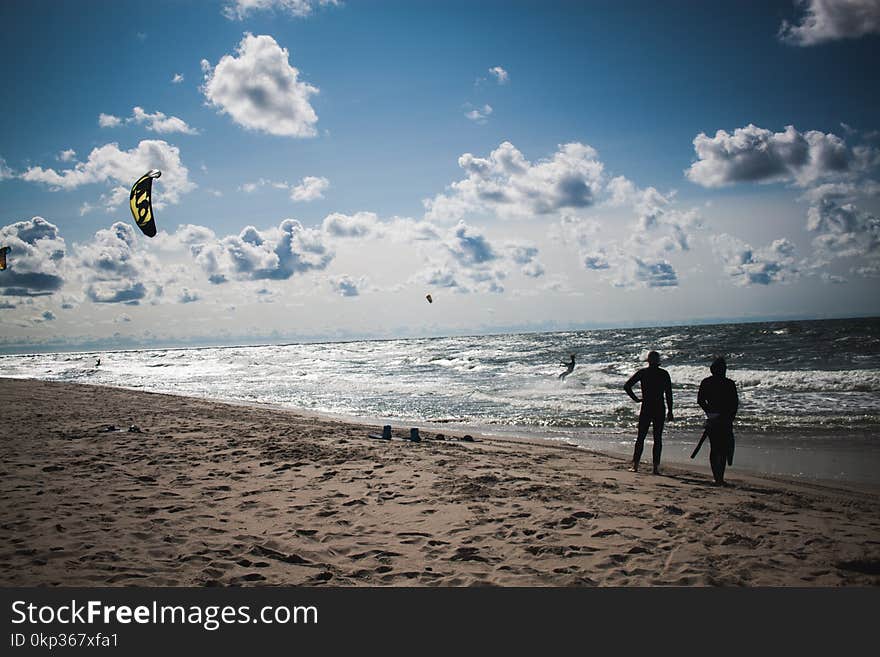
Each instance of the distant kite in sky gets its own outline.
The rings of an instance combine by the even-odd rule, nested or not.
[[[5,246],[0,248],[0,271],[7,270],[7,252],[10,251],[10,247]]]
[[[153,238],[156,234],[156,227],[153,214],[151,200],[152,180],[161,176],[161,172],[155,169],[151,169],[134,183],[130,193],[130,206],[132,214],[137,224],[144,234]]]
[[[429,294],[425,296],[427,297],[426,298],[429,303],[433,303],[433,300],[431,295]]]

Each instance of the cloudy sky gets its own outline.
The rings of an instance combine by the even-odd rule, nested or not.
[[[782,0],[764,3],[622,2],[518,2],[274,0],[58,2],[14,0],[0,4],[5,71],[0,108],[0,246],[10,246],[8,270],[0,272],[0,349],[208,344],[578,328],[583,327],[880,314],[880,106],[876,62],[880,60],[880,0]],[[159,235],[146,238],[133,223],[127,201],[131,184],[150,168],[162,170],[152,196]]]

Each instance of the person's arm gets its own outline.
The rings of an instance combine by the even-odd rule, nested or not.
[[[732,382],[733,396],[732,410],[731,417],[732,422],[737,413],[739,404],[739,400],[737,388],[735,382]]]
[[[667,419],[671,422],[674,418],[673,413],[673,399],[672,392],[671,379],[667,372],[666,376],[665,389],[665,393],[668,411],[667,415]]]
[[[698,393],[697,402],[700,407],[708,414],[709,412],[709,403],[706,397],[706,379],[700,385]]]
[[[633,385],[640,380],[641,376],[641,370],[638,370],[624,385],[624,389],[628,396],[636,402],[640,403],[642,400],[637,397],[634,393],[632,389]]]

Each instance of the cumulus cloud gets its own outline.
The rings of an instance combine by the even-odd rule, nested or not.
[[[433,287],[450,288],[457,292],[466,293],[477,291],[499,293],[505,291],[502,282],[507,276],[504,266],[509,257],[492,245],[479,229],[460,221],[456,226],[450,228],[444,235],[440,235],[439,243],[430,242],[428,265],[414,277],[414,281]]]
[[[341,4],[340,0],[230,0],[223,8],[223,15],[230,20],[243,20],[250,14],[257,11],[273,10],[301,18],[311,15],[316,7],[337,6]]]
[[[162,294],[162,286],[154,279],[160,268],[154,257],[137,248],[135,230],[129,223],[115,222],[110,228],[98,230],[92,239],[87,243],[76,245],[77,271],[82,278],[86,297],[96,303],[121,303],[136,306],[145,300],[159,298]]]
[[[339,277],[331,277],[329,281],[333,290],[341,296],[346,297],[354,297],[360,295],[360,288],[364,285],[365,279],[362,277],[358,279],[354,279],[348,275],[344,275]]]
[[[816,235],[813,240],[817,267],[833,259],[850,257],[866,259],[870,268],[880,263],[880,218],[873,214],[858,207],[855,201],[866,189],[873,191],[873,186],[837,185],[824,185],[805,195],[811,202],[807,215],[807,229]]]
[[[298,185],[292,187],[290,196],[293,201],[298,202],[306,202],[325,198],[322,193],[331,186],[329,180],[324,177],[307,176],[302,179]]]
[[[481,107],[477,107],[465,112],[465,117],[474,122],[480,124],[484,124],[488,121],[488,117],[493,113],[493,109],[490,105],[486,104]]]
[[[320,230],[304,228],[300,222],[286,218],[278,227],[260,231],[252,226],[247,226],[237,235],[232,235],[217,239],[211,230],[198,226],[183,226],[173,239],[187,245],[193,258],[208,276],[210,283],[219,284],[231,280],[285,280],[297,274],[325,269],[335,256],[326,243],[325,236]]]
[[[182,195],[197,187],[189,179],[188,169],[181,162],[179,148],[161,140],[143,140],[134,148],[123,152],[115,142],[92,149],[86,162],[79,162],[73,168],[57,171],[50,168],[32,167],[19,176],[24,180],[49,185],[51,189],[71,190],[87,184],[100,183],[114,183],[118,185],[103,199],[109,207],[115,207],[127,201],[131,183],[148,170],[154,168],[162,170],[162,176],[153,186],[157,191],[153,199],[154,207],[161,208],[166,203],[178,203]]]
[[[322,229],[329,235],[335,237],[361,237],[378,234],[382,231],[382,226],[376,214],[371,212],[359,212],[352,215],[347,215],[340,213],[332,213],[326,216],[322,224]]]
[[[509,74],[505,69],[500,66],[496,66],[489,69],[488,70],[490,74],[496,78],[498,84],[506,84],[509,80]]]
[[[67,149],[62,151],[56,156],[59,161],[65,162],[69,162],[75,160],[76,156],[75,150],[71,149]]]
[[[205,82],[201,89],[208,101],[243,127],[279,136],[310,137],[317,134],[315,127],[318,117],[310,103],[311,96],[319,92],[318,88],[299,80],[299,70],[289,64],[289,52],[268,35],[255,36],[247,33],[239,44],[235,55],[224,55],[213,69],[204,59]]]
[[[726,272],[737,285],[745,286],[756,285],[767,285],[790,280],[800,274],[795,260],[795,246],[785,238],[774,240],[769,246],[759,249],[755,249],[745,242],[727,234],[721,234],[711,238],[713,250],[720,259]]]
[[[527,217],[550,214],[566,208],[583,208],[592,205],[602,186],[603,166],[593,148],[580,143],[562,144],[552,157],[533,163],[526,160],[522,153],[509,142],[504,142],[484,159],[465,152],[457,162],[466,174],[465,178],[451,184],[445,193],[423,201],[426,208],[426,219],[434,221],[456,221],[471,213],[484,212],[503,217]]]
[[[790,44],[801,46],[810,46],[841,39],[856,38],[869,34],[880,33],[880,3],[876,0],[796,0],[796,3],[804,12],[794,24],[783,20],[779,33],[780,40]]]
[[[7,165],[5,160],[0,156],[0,180],[11,178],[15,175],[12,171]]]
[[[716,187],[743,182],[771,183],[776,182],[792,182],[800,186],[806,186],[824,179],[841,178],[864,170],[876,161],[877,151],[866,147],[850,148],[843,139],[833,134],[816,131],[799,132],[791,125],[778,134],[751,124],[743,128],[736,129],[733,134],[719,129],[713,138],[701,133],[692,141],[698,158],[686,171],[687,178],[705,187]]]
[[[133,110],[132,118],[130,120],[138,124],[145,124],[148,130],[162,134],[175,133],[180,133],[192,135],[198,134],[198,131],[190,126],[183,120],[175,116],[168,117],[163,113],[158,111],[152,114],[145,112],[143,108],[135,106]]]
[[[173,77],[171,81],[174,84],[179,84],[183,82],[185,77],[181,74],[177,73]]]
[[[109,114],[101,113],[98,119],[99,126],[103,128],[111,128],[120,126],[123,122],[121,118]]]
[[[633,220],[624,239],[615,240],[605,237],[602,225],[598,221],[577,216],[564,216],[560,223],[564,241],[577,245],[580,261],[585,270],[595,273],[617,287],[676,287],[679,282],[678,274],[669,259],[672,254],[688,251],[695,234],[702,226],[700,217],[694,209],[684,210],[676,206],[674,193],[663,194],[654,187],[639,188],[622,175],[610,180],[604,189],[607,207],[632,209]]]
[[[10,248],[7,258],[8,268],[0,273],[0,295],[30,297],[51,294],[61,289],[64,282],[64,261],[66,253],[66,244],[57,227],[41,217],[33,217],[32,219],[18,222],[0,228],[0,244]]]
[[[525,275],[532,278],[540,278],[545,272],[545,268],[537,259],[539,249],[532,244],[520,242],[521,243],[510,243],[506,245],[506,249],[508,256],[513,263],[520,266],[520,271]]]

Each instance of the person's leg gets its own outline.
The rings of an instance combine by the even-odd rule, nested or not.
[[[722,486],[724,482],[724,473],[727,454],[727,443],[717,431],[714,435],[710,434],[710,462],[715,483]]]
[[[644,447],[644,443],[651,421],[651,416],[646,413],[641,413],[639,417],[638,426],[638,432],[634,450],[633,459],[632,470],[637,472]]]
[[[665,418],[664,411],[662,408],[656,412],[653,418],[653,449],[652,453],[653,461],[653,473],[659,474],[659,467],[661,459],[662,445],[662,435]]]

